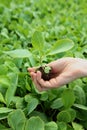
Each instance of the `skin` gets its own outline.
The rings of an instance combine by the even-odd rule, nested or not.
[[[36,70],[36,68],[35,67],[31,68],[28,68],[28,70],[33,81],[36,87],[40,92],[45,90],[49,90],[50,89],[59,87],[69,83],[74,80],[78,78],[84,77],[87,76],[87,60],[78,58],[74,58],[69,57],[65,58],[62,58],[52,62],[47,65],[50,66],[52,69],[53,77],[48,81],[44,81],[41,77],[41,72],[39,71],[35,72]]]

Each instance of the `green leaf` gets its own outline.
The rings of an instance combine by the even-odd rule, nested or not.
[[[0,76],[0,84],[4,87],[8,88],[10,85],[10,81],[8,77],[9,76],[1,75]]]
[[[75,97],[74,93],[72,89],[65,89],[63,93],[62,94],[62,100],[65,108],[69,108],[74,104],[75,98]]]
[[[4,98],[1,92],[0,93],[0,102],[5,103],[6,103]]]
[[[82,125],[78,124],[74,122],[73,121],[72,125],[74,129],[75,130],[85,130]]]
[[[73,41],[69,39],[61,39],[63,40],[59,40],[52,46],[47,54],[48,55],[54,55],[58,53],[64,52],[70,50],[74,45]]]
[[[42,93],[41,94],[40,100],[42,101],[46,101],[48,98],[48,93],[45,91]]]
[[[76,85],[73,90],[74,90],[75,96],[76,98],[75,103],[85,105],[86,103],[86,95],[82,87],[81,87],[77,85]]]
[[[38,99],[34,98],[31,99],[33,100],[30,100],[27,106],[28,114],[30,114],[37,106],[39,102],[38,103]]]
[[[58,130],[67,130],[67,126],[65,122],[58,122]]]
[[[25,127],[25,130],[44,130],[44,122],[39,118],[41,117],[30,117],[32,118],[28,119]]]
[[[71,108],[67,110],[69,113],[71,117],[71,122],[74,121],[75,117],[76,119],[76,111],[73,109]]]
[[[58,130],[57,124],[54,122],[52,121],[45,124],[45,130]]]
[[[8,115],[8,123],[10,127],[14,130],[24,130],[26,119],[24,114],[23,111],[18,109],[19,110],[16,110],[12,112]]]
[[[35,31],[32,37],[32,44],[34,48],[40,51],[42,51],[44,47],[44,39],[42,33],[43,32]]]
[[[53,109],[58,109],[62,107],[63,107],[63,103],[61,98],[58,98],[56,99],[52,102],[51,107]]]
[[[6,65],[5,66],[5,62],[4,64],[0,65],[0,75],[6,75],[8,71],[8,69]]]
[[[14,110],[6,107],[1,107],[0,110],[0,114],[4,113],[8,113]]]
[[[75,104],[77,103],[73,104],[73,106],[82,110],[83,110],[87,111],[87,106],[86,106],[79,104]]]
[[[71,117],[69,112],[65,110],[60,112],[59,112],[57,116],[57,120],[61,122],[66,122],[66,123],[71,121]]]
[[[0,116],[0,120],[6,119],[8,117],[9,113],[9,112],[5,113],[1,113]]]
[[[7,28],[3,28],[1,31],[1,35],[6,38],[9,38],[8,33],[8,29]]]
[[[10,86],[8,88],[6,92],[5,98],[7,106],[8,105],[9,105],[15,93],[17,87],[18,81],[18,75],[15,73],[9,73],[10,80],[11,82],[10,81]]]
[[[32,113],[31,112],[29,116],[31,117],[34,116],[39,116],[43,121],[47,123],[48,121],[47,115],[43,112],[37,111],[34,110]]]
[[[70,108],[71,109],[65,110],[64,110],[58,113],[57,117],[58,121],[68,122],[72,122],[75,118],[76,117],[76,113],[75,110],[74,110]]]
[[[15,49],[17,50],[7,51],[2,52],[4,53],[11,56],[11,57],[16,58],[28,58],[32,56],[32,53],[26,49]]]

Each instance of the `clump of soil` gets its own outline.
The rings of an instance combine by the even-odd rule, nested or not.
[[[42,74],[42,80],[43,78],[46,82],[46,80],[50,80],[52,77],[52,68],[48,66],[41,66],[36,70],[39,70]]]

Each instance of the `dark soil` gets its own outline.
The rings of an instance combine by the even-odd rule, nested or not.
[[[37,69],[38,70],[42,73],[42,79],[44,79],[46,81],[51,79],[52,77],[52,68],[50,68],[49,72],[45,72],[45,68],[48,66],[42,66]]]

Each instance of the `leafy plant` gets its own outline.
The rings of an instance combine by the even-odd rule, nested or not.
[[[82,130],[87,129],[87,78],[79,79],[72,82],[67,85],[54,89],[40,93],[36,91],[35,87],[27,71],[27,68],[32,66],[41,67],[45,67],[45,72],[47,75],[50,70],[51,75],[51,70],[49,66],[44,66],[50,62],[56,59],[69,56],[74,57],[87,58],[87,18],[86,16],[87,12],[86,1],[78,0],[73,2],[72,0],[67,1],[63,0],[60,1],[56,0],[50,0],[50,2],[47,0],[36,0],[38,1],[30,0],[14,0],[16,1],[8,0],[9,1],[4,0],[2,1],[0,0],[0,130],[61,130]]]

